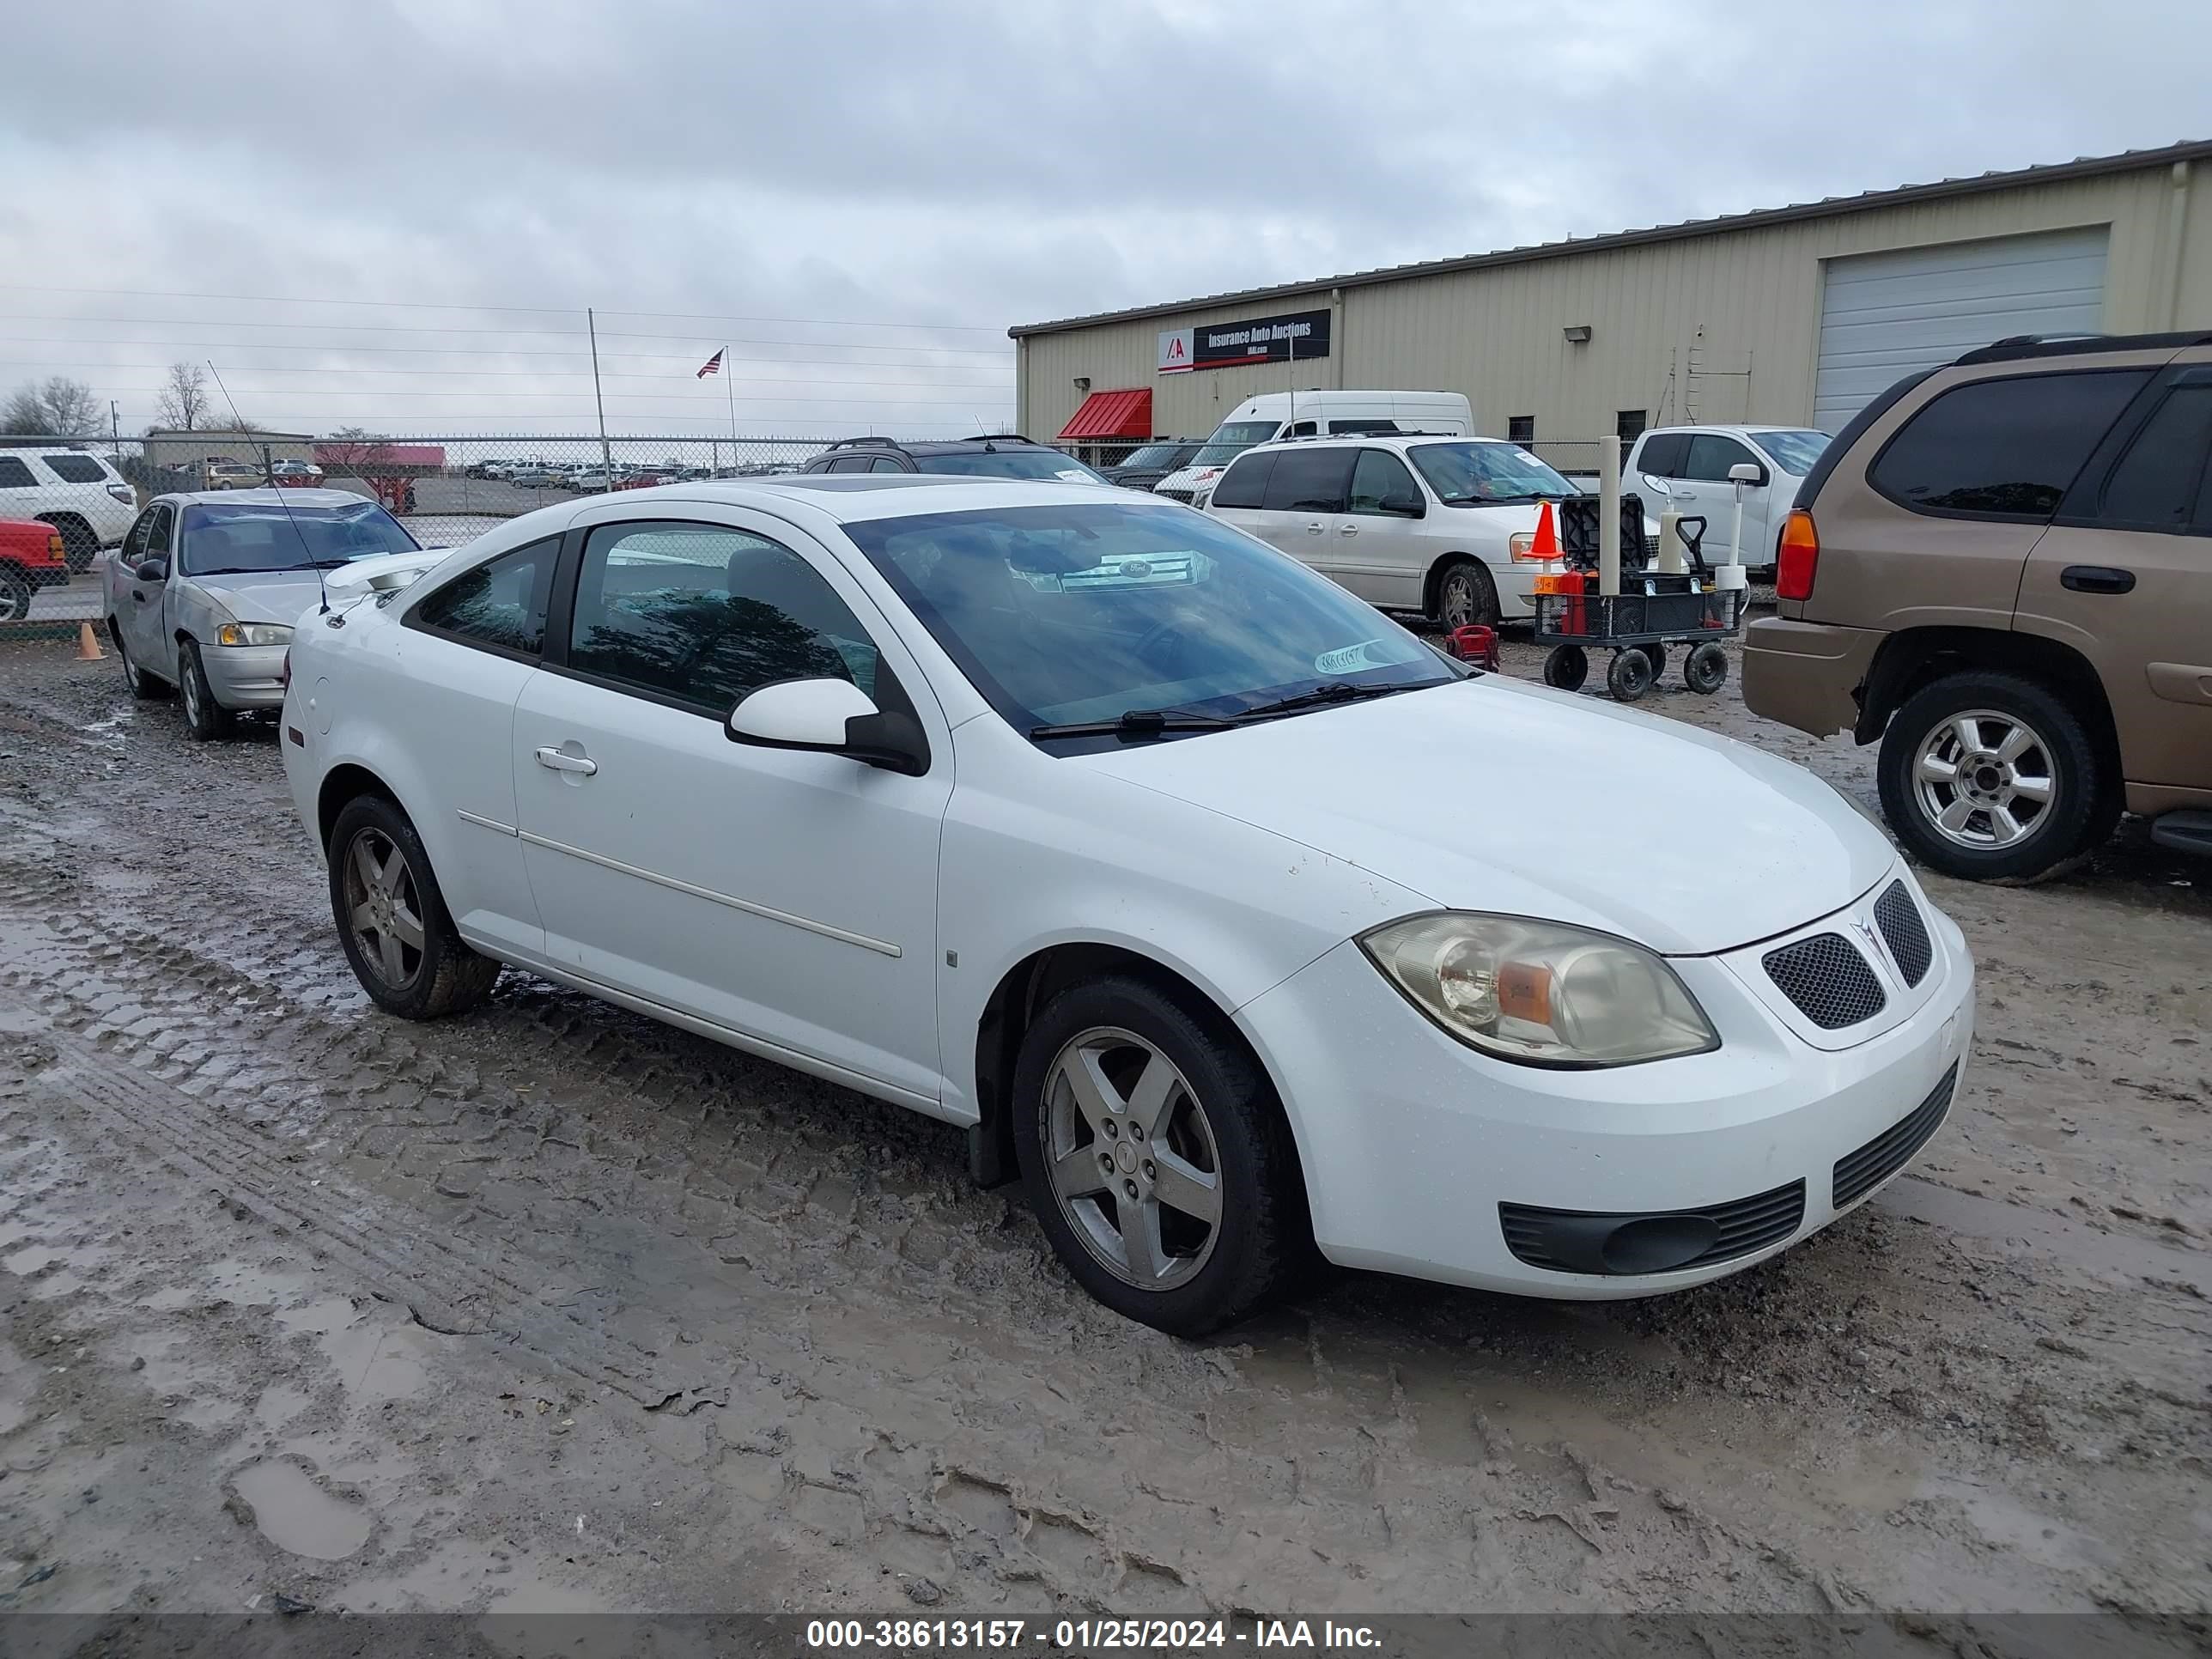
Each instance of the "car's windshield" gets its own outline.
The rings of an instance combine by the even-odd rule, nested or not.
[[[1782,471],[1795,476],[1807,476],[1832,440],[1830,434],[1816,430],[1778,430],[1758,432],[1751,435]]]
[[[1194,466],[1218,466],[1225,465],[1245,449],[1274,437],[1279,423],[1273,421],[1224,422],[1214,432],[1189,464]]]
[[[1144,446],[1128,454],[1117,465],[1131,468],[1153,468],[1170,465],[1181,446],[1170,444]]]
[[[356,506],[284,506],[252,503],[190,504],[182,512],[179,568],[187,575],[276,571],[340,563],[370,556],[416,550],[418,544],[398,522],[376,502],[363,501]]]
[[[1018,729],[1116,719],[1132,709],[1232,716],[1329,684],[1384,690],[1445,683],[1463,672],[1405,630],[1316,573],[1226,526],[1173,506],[1089,503],[950,513],[848,523],[846,531],[1000,713]]]
[[[1085,483],[1106,483],[1099,474],[1075,459],[1050,449],[1028,448],[917,455],[915,459],[917,469],[922,472],[1048,481]]]
[[[1410,447],[1409,457],[1441,501],[1448,505],[1490,505],[1565,498],[1579,492],[1564,476],[1519,446],[1500,441],[1422,444]]]

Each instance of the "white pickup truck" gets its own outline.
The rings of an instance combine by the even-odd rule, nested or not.
[[[1683,515],[1706,518],[1702,551],[1708,564],[1727,559],[1734,501],[1730,468],[1747,463],[1759,468],[1759,481],[1745,488],[1741,562],[1753,570],[1770,569],[1775,564],[1777,540],[1802,480],[1830,441],[1829,434],[1814,429],[1751,425],[1653,427],[1640,434],[1622,461],[1622,489],[1639,495],[1647,517],[1653,520],[1669,505]],[[1574,473],[1569,478],[1595,490],[1595,474]]]

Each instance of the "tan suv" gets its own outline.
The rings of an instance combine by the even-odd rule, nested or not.
[[[2193,334],[2003,340],[1894,386],[1849,423],[1806,478],[1780,539],[1777,617],[1753,623],[1747,636],[1742,690],[1752,710],[1820,736],[1848,729],[1862,744],[1881,738],[1878,770],[1883,811],[1901,842],[1927,865],[1960,878],[2027,880],[2057,872],[2103,841],[2124,809],[2150,817],[2156,842],[2212,855],[2212,332]]]

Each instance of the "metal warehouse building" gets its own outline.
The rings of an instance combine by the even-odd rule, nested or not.
[[[1206,434],[1242,399],[1261,392],[1335,387],[1447,390],[1469,396],[1480,432],[1548,447],[1660,423],[1749,421],[1835,428],[1900,375],[2009,334],[2156,331],[2212,325],[2212,144],[2203,141],[1553,244],[1439,260],[1015,328],[1020,430],[1066,441]]]

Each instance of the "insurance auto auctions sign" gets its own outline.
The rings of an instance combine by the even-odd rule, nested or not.
[[[1164,331],[1158,335],[1158,371],[1164,374],[1223,368],[1238,364],[1309,359],[1329,355],[1331,312],[1322,309]]]

